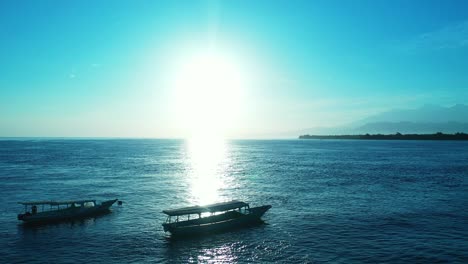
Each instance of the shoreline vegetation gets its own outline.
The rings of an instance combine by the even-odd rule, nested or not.
[[[464,133],[446,134],[440,132],[433,134],[402,134],[397,132],[396,134],[372,134],[350,135],[303,135],[299,136],[299,139],[335,139],[372,140],[468,140],[468,134]]]

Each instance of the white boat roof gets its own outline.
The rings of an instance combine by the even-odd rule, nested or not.
[[[236,200],[232,200],[234,201],[216,203],[202,206],[194,206],[168,210],[163,210],[162,212],[170,216],[175,216],[193,214],[198,214],[206,212],[217,212],[230,210],[248,206],[248,203]]]
[[[94,202],[95,204],[95,200],[71,200],[69,201],[33,201],[23,202],[19,202],[19,204],[26,205],[59,205],[72,204],[76,203],[77,204],[82,204],[88,202]]]

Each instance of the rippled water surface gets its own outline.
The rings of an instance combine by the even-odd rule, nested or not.
[[[284,141],[215,141],[203,142],[176,140],[95,140],[22,139],[24,140],[0,140],[0,257],[2,263],[29,262],[46,263],[215,262],[281,262],[285,263],[362,262],[422,263],[433,262],[468,263],[468,142],[407,141],[298,140]],[[251,206],[269,204],[274,207],[264,215],[266,225],[205,237],[174,241],[167,238],[160,225],[166,218],[160,211],[167,208],[237,199],[250,202]],[[118,198],[124,201],[123,206],[115,206],[110,214],[81,221],[29,228],[19,225],[15,215],[23,210],[16,202],[25,200],[80,199],[85,198],[102,200]]]

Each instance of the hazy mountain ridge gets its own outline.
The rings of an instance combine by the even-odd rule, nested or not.
[[[468,105],[458,104],[451,107],[443,107],[435,105],[424,105],[423,107],[416,109],[396,109],[377,114],[355,122],[355,124],[361,124],[380,122],[402,122],[425,123],[444,123],[451,122],[468,123]]]
[[[349,134],[364,134],[368,133],[379,134],[392,134],[397,132],[411,134],[409,133],[427,134],[439,132],[447,133],[468,132],[468,106],[463,104],[458,104],[451,107],[445,107],[434,105],[424,105],[423,107],[415,109],[396,109],[380,113],[351,123],[347,125],[332,127],[318,127],[300,131],[305,133],[299,133],[302,134],[330,135]]]
[[[383,134],[394,133],[398,132],[407,134],[414,133],[423,134],[427,134],[439,132],[447,133],[468,132],[468,123],[452,122],[427,123],[423,123],[409,122],[405,121],[403,122],[382,122],[368,123],[364,125],[352,130],[353,133],[377,133]]]

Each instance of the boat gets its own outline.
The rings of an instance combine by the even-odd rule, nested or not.
[[[24,205],[24,213],[18,214],[17,219],[29,224],[49,223],[66,220],[76,220],[109,212],[109,208],[118,200],[114,199],[115,200],[110,200],[97,204],[95,200],[82,200],[60,201],[41,201],[19,202],[19,204]],[[41,210],[37,211],[39,207]]]
[[[264,213],[270,209],[272,205],[265,205],[251,208],[248,203],[242,201],[234,200],[233,201],[217,203],[203,206],[194,206],[162,211],[167,217],[166,222],[162,224],[164,231],[170,233],[171,237],[186,236],[201,235],[215,233],[253,225],[263,223],[262,217]]]

